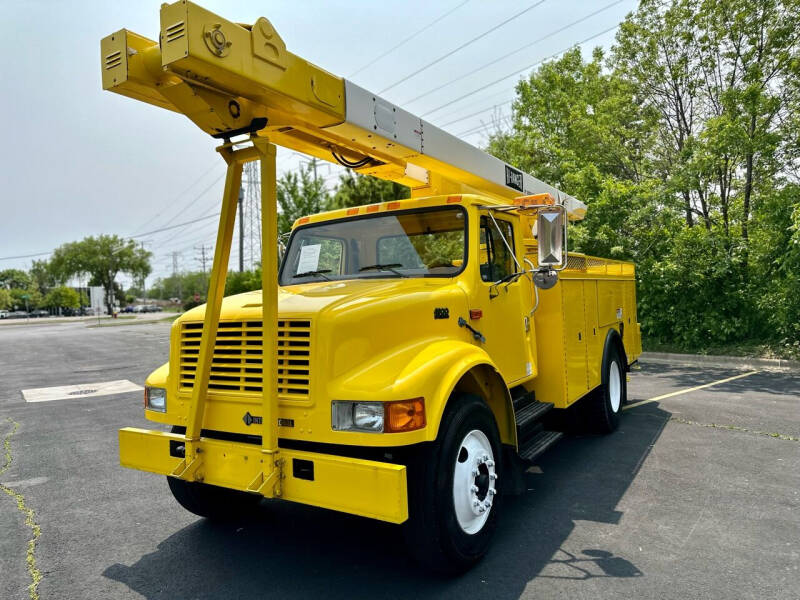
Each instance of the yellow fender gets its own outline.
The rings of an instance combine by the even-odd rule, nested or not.
[[[163,364],[149,374],[144,384],[149,387],[154,387],[165,388],[167,387],[169,372],[169,362]]]
[[[327,396],[334,399],[341,398],[352,400],[399,400],[422,396],[425,400],[427,425],[423,431],[395,435],[394,439],[399,445],[435,440],[447,402],[456,389],[480,395],[485,399],[494,413],[503,443],[515,444],[515,430],[509,392],[490,356],[483,348],[465,341],[438,338],[421,340],[401,352],[378,356],[371,362],[328,382]]]

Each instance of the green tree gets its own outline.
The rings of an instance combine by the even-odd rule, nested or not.
[[[12,307],[12,299],[11,295],[8,290],[4,289],[5,288],[0,288],[0,310],[6,310]]]
[[[40,291],[45,294],[52,288],[65,283],[65,280],[59,280],[53,272],[49,262],[46,260],[33,260],[29,275],[32,281],[36,283]]]
[[[621,27],[608,59],[597,50],[586,61],[576,49],[536,70],[518,84],[511,130],[490,137],[489,151],[584,200],[589,206],[586,220],[571,229],[570,247],[603,256],[631,259],[637,264],[640,317],[646,337],[692,349],[748,340],[799,340],[800,322],[800,168],[800,57],[796,27],[800,16],[798,0],[767,0],[757,3],[740,0],[643,0]]]
[[[26,309],[32,309],[39,308],[42,304],[42,296],[35,284],[31,284],[30,286],[24,289],[18,288],[13,288],[9,290],[12,306],[15,310]]]
[[[113,310],[113,306],[118,286],[115,286],[115,278],[120,273],[125,273],[135,278],[146,277],[151,271],[150,258],[153,254],[137,246],[133,240],[125,240],[115,235],[101,235],[96,237],[90,236],[81,241],[65,244],[55,250],[50,262],[55,278],[65,280],[72,276],[87,275],[91,278],[89,284],[102,286],[105,290],[106,304],[109,315]]]
[[[410,191],[408,187],[391,181],[382,180],[371,176],[359,174],[349,170],[340,176],[337,187],[332,196],[329,208],[346,208],[403,199],[410,197]]]
[[[327,210],[329,202],[329,195],[325,187],[324,179],[315,177],[312,163],[306,163],[298,172],[286,172],[277,180],[278,224],[278,235],[288,233],[297,218]]]
[[[261,281],[262,273],[261,268],[250,271],[242,271],[244,272],[232,271],[228,272],[226,282],[225,291],[225,295],[228,296],[250,291],[258,290],[262,289]]]
[[[181,273],[164,278],[159,278],[151,285],[147,291],[148,298],[155,299],[164,299],[177,298],[182,302],[194,298],[196,294],[201,299],[205,298],[207,287],[207,275],[201,271],[193,271]]]
[[[77,291],[69,287],[63,286],[58,286],[50,290],[45,296],[43,300],[43,306],[54,309],[63,308],[70,308],[72,309],[79,308],[81,299]]]
[[[26,289],[32,284],[31,277],[25,272],[18,269],[7,269],[0,272],[0,287],[8,289]]]

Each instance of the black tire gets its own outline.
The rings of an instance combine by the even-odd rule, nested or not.
[[[589,397],[589,424],[592,429],[600,433],[610,433],[618,428],[622,407],[627,401],[627,385],[626,366],[616,338],[611,334],[606,340],[601,367],[601,386]]]
[[[254,512],[262,500],[262,496],[231,489],[198,482],[191,482],[168,476],[167,481],[171,492],[180,505],[187,510],[199,516],[218,521],[233,521],[246,517]],[[185,428],[177,426],[172,428],[172,433],[184,433]]]
[[[444,415],[436,441],[425,446],[409,464],[408,480],[409,496],[409,520],[403,525],[409,552],[420,564],[434,571],[451,574],[463,572],[479,561],[487,552],[496,527],[500,510],[501,478],[490,479],[492,474],[502,473],[502,451],[497,427],[492,412],[479,396],[463,394],[452,398]],[[454,500],[454,479],[457,464],[473,465],[477,457],[466,457],[462,444],[470,433],[473,441],[480,437],[472,432],[481,431],[491,446],[493,464],[490,471],[484,466],[475,479],[475,483],[490,486],[483,489],[483,498],[478,491],[476,497],[489,502],[488,515],[474,533],[467,533],[459,523]]]

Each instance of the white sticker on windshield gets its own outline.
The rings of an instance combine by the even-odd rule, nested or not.
[[[304,246],[300,249],[300,255],[297,268],[295,275],[318,270],[321,244],[316,244],[312,245]]]

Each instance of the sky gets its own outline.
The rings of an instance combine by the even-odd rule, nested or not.
[[[132,237],[153,253],[153,271],[147,284],[172,272],[176,252],[178,270],[200,270],[200,247],[213,245],[217,222],[212,218],[160,233],[147,232],[216,213],[221,202],[225,166],[214,150],[217,144],[184,116],[101,90],[99,39],[123,27],[156,40],[158,32],[160,0],[81,2],[0,0],[0,17],[5,25],[0,41],[0,112],[4,117],[0,164],[0,269],[24,268],[62,244],[105,233]],[[579,44],[587,57],[594,46],[611,47],[616,32],[612,29],[636,6],[636,0],[409,0],[399,3],[352,0],[240,1],[202,0],[198,3],[230,20],[252,24],[260,15],[269,18],[292,52],[387,99],[478,146],[486,143],[488,131],[507,122],[516,82],[540,62]],[[279,147],[278,171],[296,170],[307,158]],[[319,162],[318,173],[332,189],[342,168]],[[238,266],[238,243],[235,239],[230,268]]]

